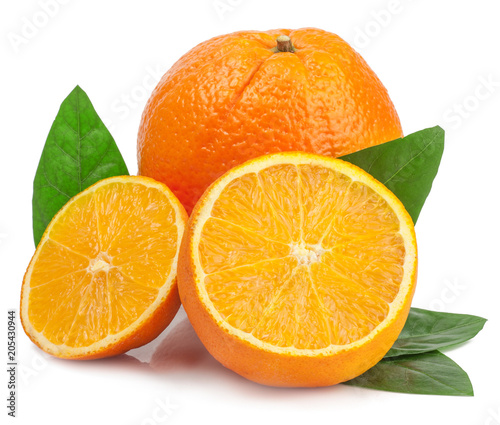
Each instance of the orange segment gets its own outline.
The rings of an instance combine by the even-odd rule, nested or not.
[[[179,247],[187,218],[182,206],[166,186],[149,178],[124,176],[110,178],[97,183],[72,199],[62,208],[49,225],[26,272],[22,290],[21,315],[23,325],[29,337],[44,350],[56,356],[67,358],[96,358],[117,354],[150,341],[166,327],[179,307],[176,283],[176,270]]]
[[[375,326],[382,322],[387,315],[389,307],[385,301],[372,292],[370,285],[361,285],[336,273],[334,269],[325,264],[318,263],[311,266],[311,278],[316,284],[318,296],[325,307],[327,320],[332,330],[331,344],[338,345],[344,345],[356,341],[369,334]]]
[[[261,341],[280,347],[294,347],[298,349],[310,349],[312,344],[318,348],[329,346],[331,342],[328,323],[325,319],[326,310],[317,295],[315,286],[310,277],[308,267],[302,265],[293,268],[290,277],[283,280],[280,286],[274,285],[279,288],[276,296],[267,307],[263,313],[261,318],[251,333],[255,337]],[[299,317],[308,326],[297,326],[296,322]]]
[[[303,215],[302,232],[303,241],[308,244],[316,244],[325,238],[325,233],[330,230],[332,223],[332,215],[334,211],[340,207],[340,204],[343,200],[345,192],[351,183],[351,179],[343,174],[327,168],[319,166],[307,165],[297,167],[300,171],[300,182],[298,186],[300,190],[300,205],[302,205]]]
[[[65,332],[66,337],[63,343],[68,346],[75,347],[88,346],[103,339],[108,335],[109,331],[108,321],[110,316],[106,273],[101,270],[93,274],[90,282],[86,285],[78,306],[74,314],[68,316],[73,318],[69,329]],[[50,335],[54,330],[58,331],[59,327],[55,322],[52,327],[44,330],[44,335]]]
[[[97,209],[95,200],[92,194],[80,195],[78,202],[67,203],[67,212],[56,222],[52,225],[50,240],[57,242],[66,248],[87,257],[95,257],[100,250],[100,245],[98,231]],[[72,229],[71,233],[67,229]]]
[[[85,270],[89,266],[90,258],[70,250],[69,248],[48,238],[46,242],[46,249],[40,251],[37,260],[39,267],[33,270],[31,277],[31,287],[35,287],[63,277],[70,274]]]
[[[271,204],[274,214],[275,219],[284,224],[288,237],[287,244],[291,239],[295,241],[300,238],[301,220],[301,214],[298,187],[298,181],[299,177],[297,168],[292,165],[280,165],[275,167],[271,167],[263,173],[258,172],[259,181],[263,191]],[[274,189],[279,186],[279,191]]]
[[[278,279],[289,280],[290,272],[296,264],[296,260],[290,257],[286,258],[266,260],[250,265],[233,268],[209,275],[205,279],[206,286],[211,295],[211,299],[219,312],[227,322],[239,329],[250,332],[257,326],[263,316],[274,303],[281,289],[275,284]]]
[[[290,246],[269,239],[257,232],[251,231],[228,222],[217,218],[210,218],[207,222],[202,234],[203,239],[200,243],[200,259],[205,273],[213,273],[230,268],[251,264],[270,258],[280,258],[289,254],[290,250]]]
[[[395,341],[407,317],[416,281],[416,241],[411,219],[398,199],[384,186],[359,168],[339,160],[302,153],[282,153],[258,158],[228,172],[213,184],[194,209],[181,251],[179,285],[182,301],[194,328],[211,353],[226,366],[254,380],[272,385],[310,386],[334,384],[357,376],[379,361]],[[311,370],[304,370],[306,363]]]
[[[212,217],[223,219],[254,232],[256,231],[269,239],[280,241],[288,241],[289,235],[284,224],[274,212],[273,206],[267,198],[265,190],[256,174],[248,174],[230,184],[226,189],[227,196],[218,199],[213,207]]]
[[[70,320],[75,315],[79,302],[78,294],[83,292],[85,287],[91,282],[91,275],[85,270],[80,270],[63,276],[32,287],[30,291],[30,298],[35,305],[45,305],[45,308],[33,309],[29,309],[29,320],[31,324],[36,332],[43,332],[48,325],[49,327],[52,321],[58,327],[62,318]],[[62,309],[67,313],[64,317],[60,317],[59,313]],[[59,339],[59,343],[63,342]]]
[[[131,278],[122,274],[118,269],[113,269],[109,271],[108,277],[110,312],[109,327],[110,333],[118,333],[123,329],[128,327],[139,317],[144,313],[155,300],[158,294],[158,289],[148,287],[146,283],[142,284],[141,280],[135,281]]]

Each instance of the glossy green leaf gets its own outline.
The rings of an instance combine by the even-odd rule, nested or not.
[[[415,223],[429,193],[438,170],[444,148],[444,131],[441,127],[437,126],[432,128],[425,129],[396,140],[372,147],[342,157],[340,158],[360,167],[366,171],[389,188],[400,200],[403,204]]]
[[[471,315],[447,313],[432,311],[416,308],[412,308],[405,325],[397,340],[389,351],[385,357],[391,357],[419,353],[427,352],[457,344],[462,343],[474,337],[483,327],[487,320],[481,317]]]
[[[427,353],[395,357],[382,360],[376,365],[360,376],[343,384],[392,392],[418,394],[460,396],[473,396],[473,388],[467,373],[451,359],[438,351],[433,351]]]
[[[78,85],[63,102],[50,130],[39,162],[34,181],[33,206],[33,229],[35,245],[38,244],[48,224],[61,207],[72,197],[103,178],[119,175],[125,175],[129,172],[113,138],[97,114],[85,92]]]

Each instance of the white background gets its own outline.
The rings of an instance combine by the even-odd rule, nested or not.
[[[244,29],[295,28],[313,26],[337,33],[357,48],[385,84],[400,115],[405,134],[438,124],[446,129],[446,146],[442,164],[431,194],[417,224],[420,267],[414,306],[483,316],[489,319],[483,331],[472,341],[447,353],[469,373],[476,393],[474,398],[422,396],[385,393],[344,386],[316,389],[274,389],[251,383],[219,365],[202,347],[182,312],[159,338],[147,346],[114,359],[90,362],[62,361],[45,355],[28,340],[19,326],[18,338],[20,367],[17,423],[148,425],[166,423],[287,423],[455,424],[500,425],[500,401],[498,356],[500,328],[499,233],[500,83],[500,7],[497,1],[417,0],[336,1],[252,0],[148,0],[136,1],[60,0],[48,16],[38,0],[3,1],[0,11],[1,50],[0,85],[0,257],[2,362],[6,362],[6,309],[18,307],[22,276],[34,250],[31,227],[32,181],[43,145],[60,104],[77,83],[87,92],[100,116],[105,120],[125,158],[131,173],[136,173],[136,136],[141,113],[148,95],[162,74],[187,50],[212,36]],[[7,375],[2,373],[0,383],[2,401],[7,397]],[[7,412],[2,406],[2,424]]]

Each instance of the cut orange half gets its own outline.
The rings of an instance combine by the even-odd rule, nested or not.
[[[169,324],[180,306],[176,282],[178,252],[187,217],[182,205],[165,185],[145,177],[120,176],[102,180],[71,199],[55,216],[47,228],[26,271],[21,293],[21,320],[26,333],[35,344],[52,355],[63,358],[85,359],[105,357],[122,353],[151,341]]]
[[[315,155],[294,152],[269,155],[252,160],[226,173],[207,190],[195,208],[182,243],[179,264],[179,289],[182,303],[197,334],[214,357],[227,367],[251,380],[272,386],[323,386],[336,384],[354,378],[376,364],[392,346],[406,321],[415,287],[417,267],[417,251],[413,222],[400,201],[382,184],[361,169],[344,161]]]

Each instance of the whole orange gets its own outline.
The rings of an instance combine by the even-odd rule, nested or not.
[[[216,37],[198,45],[178,60],[164,76],[152,94],[143,113],[138,135],[138,157],[139,173],[165,183],[176,195],[189,213],[206,188],[227,170],[252,158],[280,151],[303,151],[336,157],[401,137],[402,131],[397,113],[385,87],[359,54],[337,35],[313,27],[295,30],[244,31]]]

